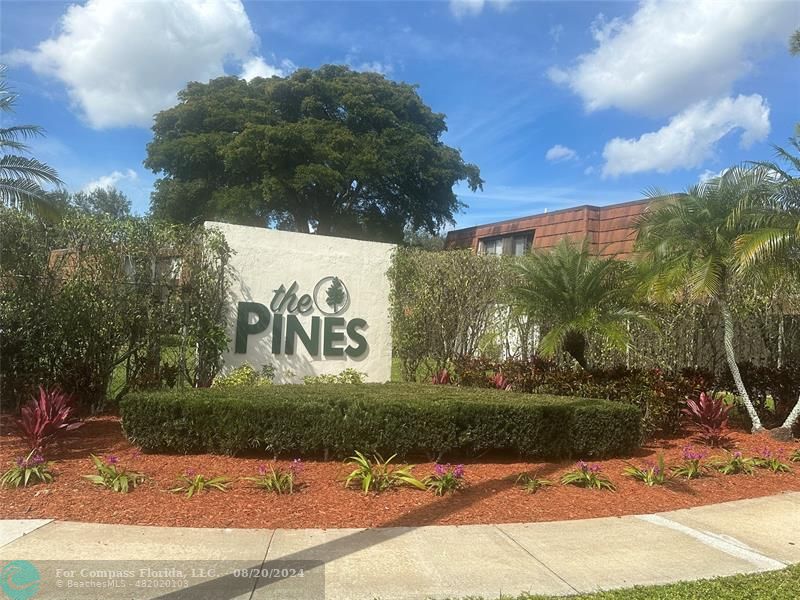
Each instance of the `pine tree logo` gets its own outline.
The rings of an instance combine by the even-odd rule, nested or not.
[[[339,313],[339,307],[343,306],[346,299],[346,293],[341,281],[338,277],[334,277],[331,282],[331,284],[326,293],[326,304],[332,308],[334,313]]]
[[[350,301],[349,291],[343,281],[338,276],[327,276],[322,279],[316,284],[313,295],[317,308],[322,314],[331,316],[341,314],[349,307]]]

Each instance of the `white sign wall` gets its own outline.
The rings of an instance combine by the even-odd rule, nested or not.
[[[273,364],[276,370],[275,383],[300,383],[305,375],[336,374],[349,367],[366,373],[368,381],[389,381],[391,374],[391,336],[389,306],[389,283],[387,275],[395,245],[211,222],[205,226],[221,230],[234,253],[231,259],[233,278],[230,289],[229,350],[223,357],[226,371],[247,362],[258,370],[265,364]]]

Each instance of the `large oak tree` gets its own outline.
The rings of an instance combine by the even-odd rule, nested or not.
[[[452,186],[464,179],[473,191],[482,185],[478,167],[464,162],[459,151],[444,144],[440,138],[446,130],[445,115],[433,112],[422,100],[413,85],[391,81],[378,74],[354,72],[343,66],[327,65],[317,70],[301,69],[286,78],[254,79],[248,82],[234,77],[217,78],[207,83],[191,83],[179,95],[179,104],[156,115],[153,140],[148,146],[147,166],[162,175],[151,198],[154,215],[182,223],[214,218],[243,224],[268,225],[305,232],[399,242],[407,229],[435,232],[452,220],[460,205]]]

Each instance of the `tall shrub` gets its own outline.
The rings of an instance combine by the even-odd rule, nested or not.
[[[117,220],[77,214],[51,226],[15,210],[1,210],[0,215],[0,237],[3,241],[0,272],[0,391],[8,406],[23,401],[38,384],[58,385],[85,406],[99,407],[110,395],[115,400],[131,389],[162,386],[165,373],[181,374],[186,382],[196,386],[208,385],[219,366],[219,355],[226,345],[224,308],[229,250],[217,232],[161,224],[148,219]],[[165,364],[164,348],[181,346],[170,364]]]
[[[511,274],[508,258],[477,255],[467,250],[435,252],[412,248],[397,249],[390,272],[391,290],[390,294],[394,353],[403,363],[404,378],[414,381],[421,366],[425,376],[443,369],[457,356],[474,354],[478,351],[484,334],[491,329],[496,318]]]

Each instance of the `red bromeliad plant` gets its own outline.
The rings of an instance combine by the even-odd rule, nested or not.
[[[705,444],[712,446],[721,446],[727,441],[726,431],[728,423],[728,415],[732,407],[725,404],[721,398],[716,398],[705,393],[701,392],[698,400],[688,399],[685,407],[681,410],[682,414],[690,418],[698,431],[698,440]]]
[[[77,419],[72,396],[63,392],[58,388],[47,389],[40,385],[38,396],[34,396],[21,410],[21,415],[17,422],[21,436],[26,440],[32,450],[41,450],[59,434],[68,432],[80,427],[83,423]]]
[[[508,378],[504,376],[502,372],[498,372],[489,378],[492,384],[496,389],[507,391],[511,391],[511,386],[510,382]]]
[[[432,383],[440,385],[448,385],[454,383],[453,379],[447,369],[443,368],[432,376]]]

